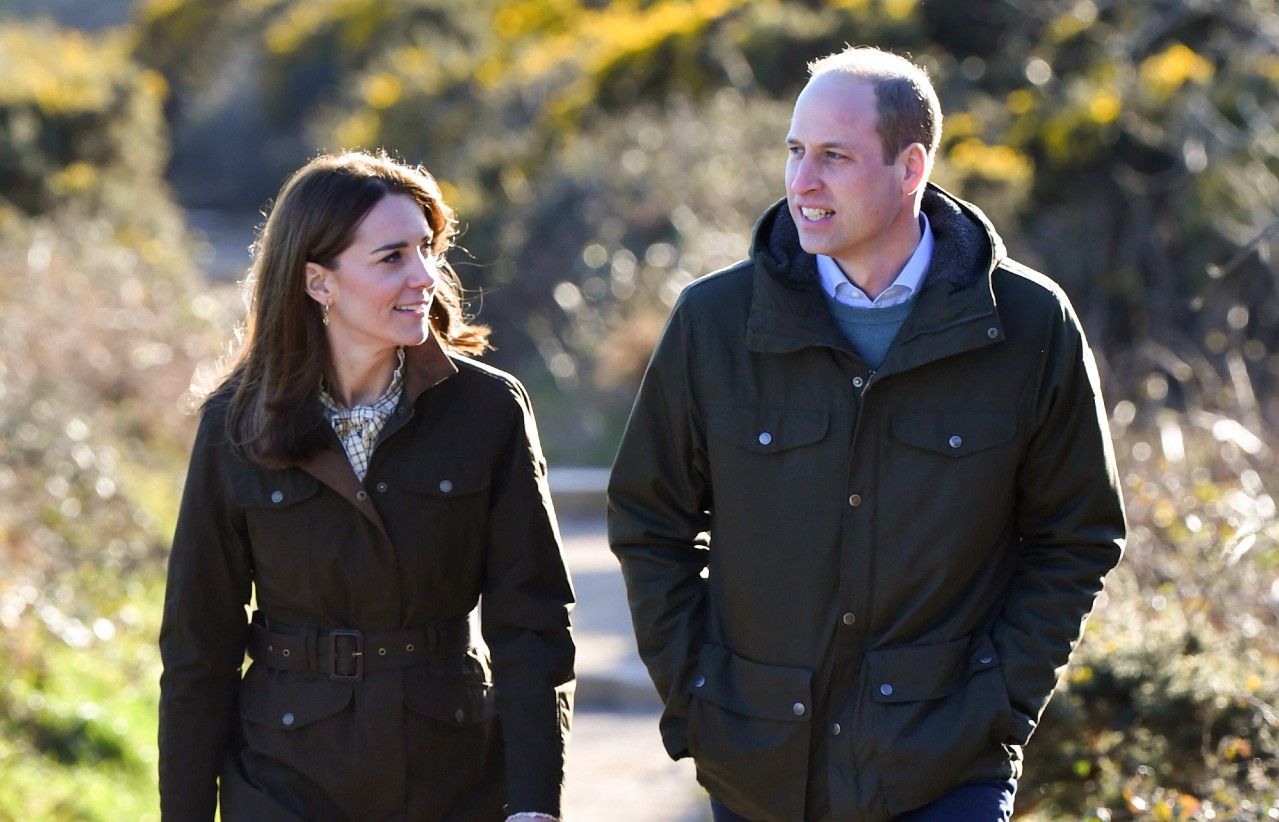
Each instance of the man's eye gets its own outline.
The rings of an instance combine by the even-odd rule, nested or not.
[[[798,146],[792,145],[787,147],[787,150],[790,155],[798,157],[798,156],[802,155],[802,148]]]

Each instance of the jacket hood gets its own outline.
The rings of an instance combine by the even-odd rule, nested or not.
[[[957,286],[966,286],[987,277],[1006,256],[1004,245],[992,225],[979,208],[955,197],[936,185],[928,183],[920,208],[928,217],[935,241],[933,257],[923,285],[941,279]],[[807,288],[817,281],[816,257],[801,248],[797,229],[784,198],[771,206],[756,223],[752,244],[752,260],[780,284],[792,288]]]

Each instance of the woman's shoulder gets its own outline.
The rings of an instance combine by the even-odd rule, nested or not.
[[[528,393],[521,381],[509,372],[460,354],[450,353],[449,356],[458,369],[457,377],[464,383],[468,390],[475,391],[495,400],[506,398],[526,408],[528,404]]]

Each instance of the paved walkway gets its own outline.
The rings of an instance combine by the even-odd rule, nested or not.
[[[709,818],[705,795],[696,782],[690,760],[671,761],[661,745],[657,724],[660,705],[646,672],[636,653],[623,585],[616,560],[608,550],[602,515],[593,517],[561,511],[561,525],[567,557],[578,597],[574,620],[577,649],[578,694],[571,748],[568,755],[564,816],[567,822],[702,822]]]

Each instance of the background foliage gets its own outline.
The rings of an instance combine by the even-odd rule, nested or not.
[[[782,139],[806,61],[853,41],[909,51],[932,71],[947,114],[937,180],[989,212],[1017,257],[1050,272],[1071,294],[1100,353],[1132,529],[1129,551],[1032,746],[1018,805],[1043,819],[1278,819],[1279,561],[1275,522],[1279,315],[1272,241],[1279,228],[1279,15],[1272,0],[986,0],[962,4],[905,0],[687,0],[483,0],[463,5],[432,0],[143,0],[124,25],[89,34],[45,22],[0,22],[0,455],[0,666],[13,673],[0,694],[0,817],[141,818],[153,808],[154,633],[164,554],[192,421],[179,400],[192,371],[221,352],[236,318],[236,298],[201,281],[202,242],[185,227],[181,207],[245,213],[246,232],[285,174],[319,149],[383,146],[436,172],[467,227],[455,262],[496,334],[495,360],[531,384],[552,462],[608,463],[652,342],[680,286],[742,255],[754,217],[781,193]],[[122,3],[45,5],[62,24],[99,25]],[[10,2],[12,15],[38,10]]]

